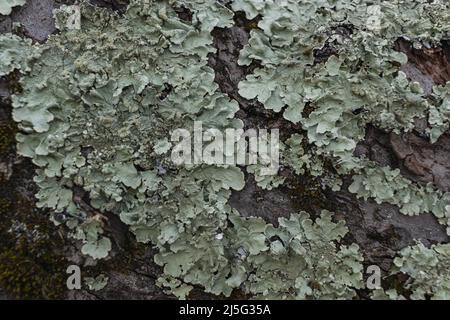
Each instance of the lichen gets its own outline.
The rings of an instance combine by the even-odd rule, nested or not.
[[[439,300],[446,300],[450,299],[450,275],[449,271],[450,263],[450,244],[444,244],[434,245],[427,249],[423,244],[419,243],[417,245],[405,248],[400,252],[399,257],[395,257],[393,272],[399,272],[407,275],[411,277],[411,281],[406,284],[405,288],[411,292],[410,298],[421,300],[428,298]]]
[[[235,214],[227,203],[231,189],[240,190],[244,185],[244,175],[238,168],[230,166],[196,165],[185,168],[175,168],[168,159],[170,146],[166,140],[171,130],[179,127],[192,129],[193,120],[201,120],[203,125],[217,128],[242,127],[241,121],[233,119],[238,105],[218,92],[213,70],[207,67],[206,55],[213,50],[210,32],[216,26],[226,26],[232,23],[230,10],[214,1],[194,9],[194,19],[190,22],[181,20],[170,3],[163,1],[133,1],[122,18],[82,3],[81,10],[83,21],[81,30],[64,29],[42,46],[29,46],[28,52],[39,52],[40,57],[34,61],[30,74],[22,79],[23,94],[13,97],[14,119],[20,123],[22,133],[17,136],[19,154],[32,158],[39,168],[35,180],[39,187],[38,205],[64,214],[75,238],[84,242],[82,251],[94,258],[104,258],[111,247],[109,240],[101,235],[101,220],[83,211],[73,200],[73,187],[82,188],[89,194],[91,205],[97,210],[117,213],[134,233],[138,241],[152,243],[160,249],[154,260],[163,267],[165,275],[160,282],[171,287],[173,293],[185,298],[192,285],[202,285],[207,292],[229,295],[244,283],[258,262],[253,262],[245,268],[238,265],[243,258],[239,253],[244,229],[233,218]],[[255,248],[249,238],[249,259],[268,249],[264,222],[249,218],[240,222],[255,230],[258,243]],[[344,292],[351,292],[350,286],[357,286],[359,257],[352,269],[342,271],[350,275],[340,283]],[[339,259],[358,257],[357,247],[353,246],[346,251],[342,249],[336,253]],[[212,20],[198,18],[217,5],[217,18]],[[286,246],[286,264],[304,259],[290,252]],[[308,290],[308,283],[302,280],[303,297],[320,295]],[[311,281],[322,282],[322,274],[309,276]],[[271,245],[281,250],[284,245],[279,241]],[[330,218],[324,218],[327,223],[332,225]]]
[[[26,1],[27,0],[0,0],[0,14],[3,15],[7,15],[11,14],[13,6],[14,7],[21,6],[25,5]]]
[[[229,296],[237,289],[256,298],[296,299],[353,298],[363,285],[363,259],[357,244],[343,245],[342,240],[348,231],[343,221],[335,221],[331,213],[325,210],[315,221],[304,211],[279,220],[277,228],[259,218],[242,216],[227,203],[232,193],[245,187],[244,171],[235,165],[195,164],[180,167],[171,161],[170,133],[179,128],[194,133],[197,120],[207,129],[243,128],[243,123],[236,116],[240,104],[220,92],[213,70],[208,65],[208,55],[214,52],[212,30],[233,26],[233,11],[244,11],[249,19],[261,16],[258,25],[251,28],[249,41],[240,54],[239,63],[245,67],[257,62],[255,71],[239,83],[239,94],[246,99],[256,99],[266,109],[301,127],[281,144],[281,162],[298,176],[308,175],[317,179],[323,188],[340,190],[345,175],[354,175],[349,190],[358,196],[395,204],[407,215],[432,212],[446,225],[450,216],[450,197],[431,185],[418,185],[401,176],[399,172],[353,155],[358,142],[363,141],[367,124],[398,133],[412,131],[416,119],[426,119],[430,128],[424,132],[433,142],[448,129],[448,86],[436,86],[431,95],[425,94],[419,83],[410,81],[401,70],[408,57],[394,49],[398,38],[405,38],[416,46],[437,46],[450,32],[448,6],[441,1],[370,1],[360,0],[274,1],[246,0],[234,1],[230,7],[213,0],[133,0],[122,16],[81,1],[81,28],[69,27],[65,24],[72,10],[60,9],[55,12],[60,30],[43,44],[35,44],[12,35],[0,36],[0,47],[4,56],[0,64],[0,75],[6,75],[17,69],[24,74],[21,80],[22,91],[13,96],[13,118],[19,125],[17,153],[31,159],[38,168],[36,176],[38,207],[51,209],[52,221],[67,225],[74,238],[82,242],[82,252],[96,259],[106,258],[113,245],[103,229],[103,213],[116,214],[131,229],[137,241],[157,247],[155,262],[164,269],[158,283],[180,298],[187,298],[194,286],[200,286],[208,293]],[[246,166],[246,172],[254,175],[258,186],[267,189],[281,187],[288,179],[282,176],[262,174],[263,165]],[[75,199],[81,189],[93,210],[87,212]],[[398,297],[391,291],[376,291],[374,297]],[[101,289],[105,282],[90,278],[91,287]],[[406,250],[403,257],[400,267],[409,260]],[[188,10],[188,17],[181,15],[179,10]]]
[[[322,163],[328,160],[340,176],[354,174],[350,191],[356,193],[358,197],[373,198],[379,203],[386,202],[400,206],[402,212],[410,215],[428,212],[433,212],[444,225],[448,223],[449,207],[448,194],[440,192],[432,185],[418,185],[401,176],[396,170],[381,168],[376,163],[353,156],[357,145],[364,138],[366,125],[371,124],[384,130],[398,133],[412,131],[416,119],[427,119],[428,127],[423,134],[428,136],[431,142],[435,142],[448,128],[448,85],[435,86],[432,95],[427,95],[417,82],[410,81],[400,68],[409,61],[406,55],[396,50],[395,42],[405,38],[417,48],[439,46],[441,41],[449,39],[448,5],[440,1],[378,2],[349,0],[334,2],[330,1],[300,2],[287,0],[281,2],[248,0],[233,3],[233,9],[245,11],[248,17],[263,16],[256,29],[251,31],[251,38],[241,53],[239,61],[244,66],[258,60],[260,67],[239,84],[239,93],[245,98],[258,100],[267,109],[283,113],[284,118],[294,123],[300,123],[306,136],[297,135],[290,138],[291,150],[297,149],[297,156],[289,151],[284,163],[293,167],[297,174],[302,174],[308,162]],[[323,185],[338,191],[342,183],[339,177],[320,173],[323,177]],[[294,137],[298,142],[305,138],[309,149],[314,151],[311,155],[293,142]],[[329,55],[318,59],[317,52],[328,51]]]
[[[240,217],[234,217],[230,220],[236,226],[231,231],[239,233],[233,237],[241,239],[237,244],[236,251],[241,261],[235,268],[241,269],[241,273],[228,280],[239,283],[243,282],[245,290],[258,298],[273,299],[352,299],[356,294],[355,290],[363,287],[362,274],[363,267],[361,263],[363,258],[356,243],[349,246],[342,245],[338,248],[335,243],[340,241],[348,231],[343,220],[335,224],[332,220],[332,214],[324,209],[320,217],[313,221],[306,212],[279,219],[279,227],[275,228],[271,225],[265,225],[261,219],[244,219]],[[245,270],[254,269],[246,281]]]
[[[99,291],[105,288],[108,282],[108,277],[102,274],[99,275],[95,277],[88,277],[84,278],[85,282],[85,283],[88,287],[89,290],[98,291]]]
[[[3,35],[0,39],[0,75],[1,77],[9,74],[16,69],[22,72],[29,72],[29,62],[40,54],[38,49],[31,51],[27,49],[31,46],[32,41],[29,39],[25,40],[15,35],[9,34]]]

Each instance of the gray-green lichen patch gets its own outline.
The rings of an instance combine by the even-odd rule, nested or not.
[[[0,77],[6,76],[12,72],[16,69],[24,73],[30,71],[29,65],[30,61],[40,56],[40,52],[37,48],[34,52],[28,49],[31,47],[32,41],[30,40],[24,40],[19,37],[15,35],[10,34],[1,37],[0,40]]]
[[[3,15],[7,15],[11,14],[12,10],[13,7],[22,6],[26,3],[26,0],[0,0],[0,14]]]
[[[245,286],[245,290],[260,297],[276,299],[303,299],[307,298],[322,299],[349,299],[356,295],[355,289],[362,288],[362,263],[363,259],[356,244],[347,247],[343,245],[337,247],[334,241],[340,241],[348,231],[344,222],[334,223],[330,212],[324,210],[320,216],[314,221],[304,212],[292,215],[288,218],[280,218],[278,228],[268,225],[264,226],[261,220],[253,219],[245,219],[238,217],[230,219],[236,227],[232,231],[237,230],[241,243],[237,251],[244,264],[250,264],[254,270]],[[268,246],[266,238],[271,242]]]
[[[409,215],[432,212],[444,225],[448,225],[450,210],[448,193],[437,190],[439,180],[410,181],[394,168],[384,167],[366,158],[355,157],[356,145],[364,139],[367,125],[374,125],[380,129],[397,133],[414,130],[419,118],[426,123],[421,133],[434,143],[448,130],[447,107],[448,85],[439,76],[433,89],[429,89],[429,81],[410,81],[411,69],[406,69],[409,56],[399,51],[398,44],[402,39],[410,43],[417,50],[436,52],[449,39],[448,4],[440,1],[385,2],[381,1],[317,1],[313,3],[293,1],[248,1],[234,1],[232,9],[245,11],[249,19],[262,16],[257,29],[252,29],[250,41],[241,52],[239,63],[246,66],[257,61],[260,67],[239,84],[239,92],[243,98],[258,100],[266,109],[281,113],[289,121],[300,124],[306,134],[295,134],[286,141],[283,162],[298,174],[309,173],[316,174],[326,187],[336,191],[342,187],[342,176],[353,174],[353,181],[348,190],[365,199],[374,198],[379,204],[386,202],[399,206],[402,213]],[[326,165],[332,163],[334,173]],[[306,141],[306,149],[301,141]],[[315,167],[307,167],[314,162]]]
[[[450,262],[450,244],[433,245],[430,249],[419,243],[417,245],[405,248],[400,252],[400,256],[394,260],[395,267],[393,272],[400,272],[411,277],[411,281],[406,284],[405,288],[411,292],[410,299],[424,299],[428,298],[440,300],[446,300],[450,299],[450,276],[449,272]]]
[[[119,17],[83,4],[81,8],[82,22],[80,30],[65,27],[61,22],[61,34],[51,37],[47,43],[38,47],[29,46],[28,51],[41,53],[28,76],[22,80],[24,94],[13,97],[15,121],[20,122],[22,133],[17,136],[19,154],[30,157],[39,168],[35,180],[40,188],[38,195],[39,205],[65,214],[66,222],[54,217],[55,222],[64,222],[72,229],[75,238],[83,242],[82,252],[96,258],[104,258],[111,248],[111,242],[103,236],[101,218],[83,211],[73,200],[73,187],[82,188],[89,194],[91,204],[96,210],[117,213],[134,233],[138,241],[151,243],[160,249],[154,260],[165,268],[160,283],[171,288],[174,294],[184,298],[194,285],[201,285],[207,292],[228,295],[236,288],[263,295],[287,295],[297,286],[299,298],[333,295],[328,283],[340,284],[339,296],[352,296],[361,281],[361,259],[356,246],[338,249],[331,242],[343,236],[345,229],[341,224],[335,226],[327,212],[314,228],[304,214],[292,220],[306,235],[295,235],[296,230],[272,229],[261,220],[250,218],[239,218],[227,203],[231,189],[240,190],[244,185],[244,176],[237,167],[196,166],[185,168],[174,167],[168,157],[170,130],[177,128],[192,128],[194,120],[201,119],[204,125],[218,128],[241,127],[241,122],[233,118],[238,105],[218,92],[213,71],[207,65],[206,55],[213,50],[210,32],[216,26],[224,27],[232,24],[232,12],[218,3],[200,3],[194,10],[192,21],[181,21],[171,3],[163,1],[133,1],[124,17]],[[301,247],[322,239],[313,233],[322,227],[341,230],[333,238],[329,238],[320,255],[330,254],[329,259],[349,263],[348,269],[343,268],[338,280],[328,279],[321,273],[302,276],[298,267],[286,279],[288,287],[270,292],[252,287],[264,284],[271,271],[264,272],[259,278],[248,278],[264,259],[274,259],[273,255],[284,256],[280,265],[302,263],[306,270],[321,262],[316,256],[301,257]],[[63,22],[68,10],[56,11],[57,20]],[[205,11],[216,7],[211,19],[205,19]],[[284,238],[284,242],[270,240],[275,236]],[[291,241],[296,249],[290,249]]]
[[[21,81],[23,92],[13,96],[14,120],[19,123],[18,154],[30,158],[38,168],[36,175],[38,206],[52,209],[52,221],[68,225],[74,238],[82,241],[82,252],[96,259],[106,258],[113,245],[103,230],[103,214],[114,214],[127,224],[138,240],[158,248],[155,260],[164,270],[159,283],[180,298],[187,298],[193,287],[199,286],[212,294],[230,296],[235,289],[259,298],[297,299],[353,298],[363,286],[363,258],[356,244],[343,245],[342,240],[348,231],[343,221],[336,221],[328,210],[312,218],[302,210],[285,211],[276,226],[249,214],[241,215],[230,204],[231,192],[244,189],[246,181],[243,170],[235,166],[206,165],[176,166],[170,159],[171,144],[168,139],[174,129],[183,128],[193,133],[195,120],[202,120],[204,128],[242,128],[244,123],[236,117],[240,105],[221,92],[208,61],[214,52],[212,31],[233,26],[234,11],[244,11],[258,25],[251,28],[249,43],[240,52],[239,63],[254,72],[238,83],[239,94],[246,99],[256,99],[261,106],[283,116],[296,132],[287,134],[280,147],[282,165],[299,177],[308,176],[324,189],[337,191],[344,187],[343,177],[353,175],[349,190],[361,198],[397,205],[408,216],[431,211],[446,226],[450,217],[450,196],[433,185],[411,181],[397,170],[355,155],[356,145],[364,138],[368,124],[397,133],[412,131],[419,117],[427,122],[424,133],[431,142],[437,141],[449,128],[448,85],[439,85],[427,94],[419,83],[410,81],[401,68],[408,62],[408,56],[394,49],[399,38],[406,38],[418,48],[437,46],[450,32],[448,5],[440,1],[364,1],[359,0],[279,1],[241,0],[226,6],[219,0],[132,0],[123,15],[96,8],[82,0],[80,26],[71,24],[73,8],[64,7],[54,12],[59,31],[40,46],[10,35],[0,37],[0,45],[4,58],[0,63],[0,74],[5,75],[17,69],[26,74]],[[267,190],[281,188],[290,181],[281,175],[263,176],[260,165],[246,167],[258,186]],[[73,198],[76,189],[86,193],[93,210],[87,211]],[[103,288],[106,280],[91,278],[88,283],[93,290]],[[375,294],[394,296],[391,290]]]
[[[399,2],[341,1],[337,4],[329,1],[318,1],[313,3],[286,1],[279,3],[268,1],[261,2],[249,0],[233,3],[233,10],[244,10],[249,18],[263,15],[257,29],[251,31],[251,38],[241,53],[239,63],[246,66],[256,60],[262,65],[239,84],[240,94],[247,99],[257,98],[267,109],[279,112],[289,121],[300,124],[306,132],[307,143],[313,151],[312,156],[306,156],[304,150],[298,150],[298,160],[288,155],[286,163],[299,172],[300,160],[309,162],[315,158],[322,162],[326,159],[332,162],[338,174],[356,174],[349,190],[366,199],[372,196],[378,203],[387,202],[401,206],[401,212],[409,215],[424,212],[432,212],[446,224],[449,211],[448,194],[438,192],[431,184],[417,185],[402,177],[398,171],[380,167],[373,162],[355,157],[356,144],[364,138],[366,125],[371,123],[381,129],[397,132],[412,131],[417,119],[426,117],[428,125],[424,132],[433,144],[448,129],[447,110],[447,85],[435,86],[431,95],[425,93],[419,82],[410,82],[401,69],[408,61],[407,55],[395,50],[399,38],[407,39],[417,48],[439,46],[442,40],[448,40],[448,5],[439,1],[428,2],[424,1]],[[335,190],[340,190],[341,180],[335,176],[324,179],[325,184]],[[329,52],[329,56],[318,61],[316,56],[319,51]],[[290,143],[299,137],[292,136]],[[323,174],[319,166],[319,175]]]
[[[108,282],[108,277],[102,274],[101,274],[96,277],[87,277],[83,280],[85,280],[85,284],[88,286],[89,290],[98,291],[99,291],[105,288]]]

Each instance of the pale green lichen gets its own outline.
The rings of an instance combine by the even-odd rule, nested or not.
[[[377,289],[372,292],[371,296],[370,296],[372,300],[404,300],[407,299],[403,296],[398,294],[396,290],[394,289],[385,290],[383,289]]]
[[[353,176],[353,182],[349,187],[349,191],[357,194],[357,196],[365,199],[372,198],[378,203],[390,203],[400,207],[400,212],[407,215],[417,215],[423,213],[432,213],[445,225],[450,225],[450,193],[436,190],[431,183],[424,186],[417,185],[412,182],[401,175],[399,169],[393,170],[387,167],[376,167],[372,164],[368,162],[367,167],[361,169],[361,173]],[[449,226],[446,231],[450,234]]]
[[[450,300],[450,244],[436,244],[428,248],[419,242],[416,245],[407,247],[401,250],[393,261],[393,265],[389,274],[390,277],[397,277],[400,275],[408,277],[401,288],[402,295],[395,288],[381,289],[376,289],[371,294],[371,298],[377,300],[405,300],[407,298],[415,300],[423,300],[427,299],[438,300]]]
[[[121,18],[83,3],[81,10],[83,20],[80,30],[62,30],[61,34],[52,37],[40,48],[42,55],[33,65],[31,73],[22,80],[24,94],[14,97],[14,119],[20,123],[23,133],[18,135],[18,153],[28,157],[40,168],[35,179],[40,188],[38,205],[64,213],[75,237],[83,242],[82,252],[96,258],[105,258],[111,247],[110,240],[101,235],[100,221],[93,219],[73,201],[73,187],[81,188],[90,195],[91,205],[100,211],[111,211],[119,214],[123,221],[129,224],[139,240],[161,242],[162,246],[177,238],[177,232],[194,232],[198,226],[220,228],[229,209],[226,204],[230,188],[239,189],[243,187],[243,175],[237,168],[202,166],[177,169],[170,161],[168,138],[172,129],[192,127],[194,119],[202,118],[204,126],[241,126],[240,122],[232,119],[238,105],[217,92],[213,70],[206,66],[206,54],[212,50],[209,33],[179,19],[169,3],[162,1],[153,2],[137,1],[131,4],[126,16]],[[102,30],[108,23],[108,33]],[[28,52],[39,49],[30,46]]]
[[[363,140],[367,124],[374,125],[381,129],[398,133],[409,131],[414,128],[414,120],[424,118],[429,122],[425,132],[433,144],[449,127],[448,96],[449,86],[435,86],[431,95],[427,95],[418,83],[409,81],[400,68],[408,62],[407,56],[395,50],[397,40],[405,39],[413,44],[414,48],[440,46],[440,42],[450,38],[450,24],[448,4],[442,1],[365,1],[353,0],[331,1],[271,1],[247,0],[233,2],[233,10],[243,10],[249,19],[261,16],[258,27],[252,30],[249,42],[241,52],[239,63],[246,66],[257,60],[260,66],[239,85],[239,93],[245,98],[258,100],[267,109],[282,113],[284,118],[294,123],[299,123],[306,132],[305,136],[294,134],[288,141],[282,164],[288,165],[299,175],[312,172],[308,165],[312,160],[317,163],[330,162],[338,175],[354,174],[349,190],[364,199],[373,198],[379,203],[386,202],[399,206],[402,213],[412,215],[431,212],[445,225],[449,225],[450,207],[450,196],[430,183],[426,185],[414,183],[401,175],[399,170],[382,167],[366,159],[355,158],[354,153],[357,143]],[[317,174],[324,185],[338,191],[343,181],[335,174],[329,177],[324,172]],[[397,299],[402,297],[390,290],[374,292],[373,298],[386,298]],[[417,284],[421,297],[425,281]],[[423,260],[423,266],[418,266],[417,271],[428,264]],[[301,144],[306,140],[307,148]],[[443,298],[442,292],[436,296]]]
[[[13,6],[14,7],[21,6],[25,5],[26,1],[27,0],[0,0],[0,14],[3,15],[7,15],[11,14]]]
[[[101,235],[104,233],[103,228],[103,223],[99,217],[95,216],[88,219],[78,226],[74,234],[74,238],[82,241],[83,245],[81,251],[83,254],[88,255],[95,259],[99,259],[106,258],[111,249],[111,241],[107,238]]]
[[[206,127],[225,128],[241,128],[243,123],[233,118],[238,105],[218,92],[213,70],[207,66],[207,53],[213,51],[211,32],[214,27],[231,26],[232,12],[216,1],[199,1],[198,6],[185,1],[133,1],[122,18],[85,4],[81,6],[82,22],[80,30],[64,28],[40,48],[29,46],[28,52],[40,51],[41,55],[22,82],[24,93],[14,97],[14,119],[20,123],[22,133],[18,135],[18,153],[28,157],[40,168],[35,179],[40,188],[38,195],[39,205],[64,213],[75,238],[83,242],[82,252],[96,258],[104,258],[111,248],[111,242],[103,236],[101,216],[94,216],[84,211],[74,199],[74,188],[81,189],[89,195],[91,205],[100,212],[106,211],[118,214],[135,234],[138,241],[150,242],[160,250],[154,260],[163,267],[164,273],[159,282],[181,298],[186,297],[193,285],[201,285],[209,293],[229,295],[237,287],[256,295],[298,298],[331,297],[352,297],[361,285],[361,256],[356,245],[337,248],[333,241],[339,241],[347,231],[342,223],[334,224],[327,212],[314,224],[305,213],[280,221],[281,227],[276,229],[259,219],[240,217],[227,203],[232,189],[239,190],[244,187],[244,176],[239,168],[231,166],[197,165],[178,167],[169,161],[171,144],[167,139],[174,128],[193,129],[193,120],[201,120]],[[187,7],[194,11],[192,22],[180,20],[174,8]],[[282,273],[272,279],[274,270],[260,268],[267,259]],[[279,281],[285,279],[269,291],[261,289],[266,283]],[[328,277],[333,267],[340,265],[335,271],[336,278]],[[298,266],[283,273],[284,266]],[[57,13],[59,19],[64,19],[63,10]],[[311,253],[310,246],[318,247]],[[272,241],[276,235],[280,240]]]
[[[434,87],[434,96],[439,103],[430,107],[429,122],[432,126],[429,130],[430,139],[432,143],[435,143],[441,135],[449,129],[450,119],[450,85],[448,82],[445,86],[439,87]]]
[[[245,9],[248,2],[254,8],[247,12],[251,18],[255,13],[255,7],[263,17],[258,25],[260,29],[252,30],[250,42],[241,53],[239,62],[246,66],[256,59],[263,65],[239,85],[241,95],[246,98],[257,98],[266,108],[279,112],[284,110],[283,117],[295,123],[300,122],[307,132],[308,142],[341,159],[347,167],[352,167],[351,154],[357,142],[363,139],[365,123],[378,123],[381,127],[399,130],[412,128],[414,117],[423,117],[428,105],[416,83],[409,84],[404,73],[399,71],[399,66],[407,61],[406,56],[394,50],[395,41],[404,34],[399,14],[411,14],[415,4],[397,4],[382,2],[383,21],[380,32],[367,32],[367,25],[372,1],[341,1],[337,4],[330,1],[301,2],[293,1],[284,1],[278,4],[267,1],[262,2],[249,0],[235,3],[235,9]],[[315,54],[327,46],[332,46],[336,52],[323,63],[316,63]],[[303,117],[302,112],[306,104],[314,110],[307,117]],[[436,11],[436,6],[423,4],[424,10]],[[355,115],[356,110],[363,111]],[[414,37],[413,31],[409,36]]]
[[[276,228],[259,218],[243,218],[236,214],[229,217],[232,227],[226,228],[224,234],[218,234],[208,242],[202,240],[201,235],[197,235],[191,240],[185,235],[172,244],[176,251],[163,251],[156,256],[156,261],[165,266],[165,274],[177,278],[182,278],[189,283],[205,286],[209,292],[229,295],[234,288],[240,288],[258,298],[271,299],[352,298],[355,294],[355,289],[362,287],[362,257],[358,250],[358,246],[354,244],[348,247],[341,245],[339,249],[333,241],[339,241],[348,231],[343,222],[336,223],[332,222],[332,215],[325,211],[314,223],[305,212],[290,217],[279,219],[280,226]],[[204,260],[201,268],[195,267],[195,261],[198,257]],[[190,248],[194,243],[197,250]],[[173,283],[177,287],[182,283]],[[224,254],[229,258],[224,260]]]
[[[400,272],[411,277],[410,281],[407,282],[405,288],[411,291],[410,299],[418,299],[420,300],[428,298],[440,300],[446,300],[450,299],[450,244],[444,244],[434,245],[427,249],[423,244],[419,243],[417,245],[405,248],[400,252],[400,256],[394,259],[394,263],[395,267],[394,271]]]
[[[333,223],[331,213],[323,211],[320,217],[314,221],[304,211],[289,218],[279,218],[279,228],[264,224],[261,219],[244,219],[236,216],[230,220],[236,227],[231,230],[241,234],[233,237],[242,239],[235,245],[239,245],[237,251],[242,261],[235,268],[253,271],[244,285],[245,290],[261,298],[270,299],[349,299],[356,295],[355,289],[363,287],[362,274],[363,267],[361,263],[363,259],[356,244],[348,246],[341,245],[337,247],[335,241],[340,241],[348,231],[343,221]]]
[[[450,204],[448,194],[437,191],[431,184],[425,186],[417,185],[402,177],[398,171],[379,167],[367,160],[357,158],[353,155],[358,142],[364,139],[365,129],[369,123],[382,129],[397,132],[409,131],[414,128],[414,120],[426,117],[429,127],[426,131],[432,143],[436,141],[449,127],[448,96],[448,86],[436,86],[432,95],[427,96],[418,83],[409,81],[400,68],[407,62],[407,56],[395,50],[395,44],[400,39],[408,39],[415,47],[440,45],[440,41],[449,39],[450,24],[448,5],[440,1],[361,1],[357,0],[300,2],[287,0],[282,2],[248,0],[233,2],[233,9],[245,11],[249,19],[262,15],[258,28],[251,31],[251,38],[241,53],[239,63],[246,66],[257,59],[261,66],[239,84],[240,94],[247,99],[257,98],[266,108],[279,112],[289,121],[301,124],[306,133],[305,137],[294,136],[289,140],[290,148],[284,162],[293,168],[297,174],[303,174],[313,158],[319,164],[324,158],[331,162],[339,175],[354,174],[350,191],[365,199],[374,198],[378,203],[387,202],[400,206],[402,212],[409,215],[432,211],[445,225],[450,214]],[[323,185],[338,191],[341,183],[339,177],[323,177]],[[305,138],[309,147],[314,153],[310,155],[298,144]],[[304,114],[305,105],[310,110]]]
[[[34,59],[39,56],[39,50],[32,51],[28,50],[30,47],[32,42],[30,39],[24,40],[17,36],[12,34],[8,34],[0,37],[0,77],[7,75],[13,71],[18,70],[24,73],[29,71],[29,63]]]
[[[98,291],[99,291],[105,288],[108,283],[108,277],[102,274],[99,275],[95,277],[88,277],[84,278],[84,281],[87,286],[89,290]]]
[[[165,271],[158,282],[180,298],[187,298],[194,285],[214,294],[229,296],[236,288],[258,298],[298,299],[352,298],[362,286],[362,256],[356,244],[346,246],[340,243],[348,231],[343,222],[335,222],[326,210],[314,222],[305,211],[279,220],[279,226],[275,227],[258,218],[240,216],[228,203],[232,190],[241,190],[245,187],[244,173],[237,166],[201,165],[177,166],[170,159],[170,133],[179,127],[193,132],[198,119],[206,129],[243,128],[242,122],[235,117],[239,104],[218,91],[213,71],[208,65],[208,54],[214,52],[211,30],[233,26],[233,12],[218,0],[132,0],[123,17],[81,2],[81,29],[65,27],[70,10],[55,11],[60,31],[40,46],[10,35],[0,37],[0,46],[5,57],[0,63],[0,76],[18,69],[27,74],[21,81],[24,92],[13,97],[13,117],[19,124],[18,153],[32,159],[37,166],[38,205],[52,209],[54,222],[64,222],[82,244],[82,252],[95,258],[105,258],[113,245],[103,232],[103,211],[115,214],[128,225],[138,241],[151,244],[159,250],[154,259]],[[450,207],[447,193],[437,192],[432,185],[423,186],[412,183],[395,171],[354,156],[356,144],[364,138],[366,125],[370,123],[382,129],[398,132],[412,130],[415,118],[427,118],[430,128],[428,135],[433,142],[448,129],[448,86],[435,87],[432,96],[426,96],[418,83],[410,82],[400,69],[407,61],[407,56],[393,49],[398,38],[408,38],[416,47],[436,45],[448,36],[450,29],[448,8],[440,1],[401,1],[329,0],[305,1],[244,0],[232,2],[231,9],[245,11],[248,18],[263,17],[240,55],[239,64],[246,65],[259,61],[255,72],[239,83],[239,93],[245,98],[258,100],[267,109],[282,113],[285,119],[301,126],[303,131],[292,134],[281,146],[281,162],[298,175],[318,177],[324,187],[340,190],[343,175],[354,174],[350,191],[362,197],[398,205],[405,214],[432,212],[446,224]],[[263,174],[264,165],[247,166],[259,186],[267,189],[276,188],[285,182],[285,177]],[[84,194],[97,214],[84,211],[78,200]],[[191,10],[192,19],[183,19],[177,14],[182,8]],[[391,291],[377,291],[373,297],[398,297]],[[419,296],[424,292],[444,296],[433,289],[414,289]],[[331,47],[333,54],[321,58],[321,51]],[[408,255],[405,251],[400,266],[407,263]],[[418,277],[404,268],[403,273]]]

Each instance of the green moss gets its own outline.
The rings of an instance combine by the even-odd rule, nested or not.
[[[8,88],[9,88],[11,94],[18,94],[22,93],[22,87],[20,83],[20,72],[16,71],[12,72],[5,77],[8,84]]]
[[[16,131],[15,127],[9,124],[0,124],[0,154],[4,153],[10,150],[14,147],[15,143],[15,137]]]
[[[4,216],[8,214],[10,214],[11,210],[12,207],[11,202],[6,199],[0,197],[0,215]]]
[[[313,212],[318,209],[323,209],[332,210],[331,203],[325,200],[326,198],[323,192],[322,186],[320,185],[320,181],[316,178],[309,176],[303,176],[299,179],[292,179],[288,181],[289,185],[288,189],[288,193],[293,200],[294,207],[298,211],[302,211]]]
[[[28,243],[22,239],[11,249],[4,249],[0,250],[0,286],[10,295],[18,299],[55,299],[62,298],[65,290],[65,269],[61,268],[64,264],[64,260],[51,254],[45,253],[49,248],[42,244],[37,245]]]
[[[53,299],[62,298],[66,290],[65,282],[67,262],[64,257],[63,251],[64,241],[55,233],[56,229],[43,213],[34,209],[35,203],[26,199],[16,190],[16,183],[21,185],[25,182],[12,179],[8,181],[0,181],[0,214],[2,218],[0,222],[0,276],[0,286],[11,297],[19,299]]]

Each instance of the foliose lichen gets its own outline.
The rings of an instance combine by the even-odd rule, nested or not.
[[[450,211],[449,194],[438,191],[433,185],[418,185],[401,176],[397,170],[382,168],[368,159],[355,157],[354,152],[358,142],[364,140],[365,128],[369,123],[387,131],[406,132],[413,130],[415,120],[425,118],[429,122],[425,133],[433,143],[448,129],[448,86],[435,86],[432,95],[425,94],[419,83],[410,81],[400,68],[408,61],[407,55],[395,50],[395,43],[400,39],[408,39],[416,48],[437,46],[449,36],[448,4],[441,1],[340,1],[299,2],[286,0],[281,2],[248,0],[233,2],[233,9],[245,11],[249,19],[262,15],[257,29],[252,30],[248,45],[241,52],[240,63],[245,66],[256,60],[260,63],[261,67],[239,84],[240,94],[247,99],[256,98],[268,109],[283,113],[284,118],[295,123],[300,123],[305,131],[305,136],[293,135],[289,141],[292,146],[306,138],[312,153],[308,158],[303,150],[298,150],[297,159],[289,154],[286,163],[302,174],[304,163],[307,159],[316,158],[318,163],[325,158],[330,160],[339,175],[354,174],[353,183],[348,189],[359,197],[374,198],[378,203],[387,202],[400,206],[403,213],[411,215],[427,212],[433,213],[446,225]],[[341,184],[338,177],[333,177],[327,184],[337,190]],[[329,56],[318,58],[321,51],[330,52]],[[305,106],[310,109],[307,116],[303,113]]]
[[[3,15],[7,15],[11,14],[13,6],[14,7],[21,6],[25,5],[26,1],[27,0],[0,0],[0,14]]]
[[[424,132],[433,143],[449,128],[448,86],[436,86],[431,95],[425,94],[419,83],[410,81],[401,70],[408,57],[395,49],[395,42],[402,37],[417,46],[436,46],[450,35],[449,5],[442,1],[377,1],[355,0],[280,1],[240,0],[227,6],[218,0],[132,0],[125,15],[120,16],[82,2],[80,30],[65,25],[70,10],[55,11],[60,32],[41,45],[35,45],[11,35],[0,37],[0,47],[5,56],[0,63],[0,76],[17,69],[26,74],[21,81],[23,92],[13,96],[14,117],[21,131],[17,136],[19,154],[32,159],[39,168],[35,180],[39,187],[39,206],[52,209],[54,222],[66,224],[83,244],[82,252],[95,258],[106,258],[112,242],[103,233],[101,212],[117,214],[141,242],[150,243],[159,250],[154,260],[165,270],[158,282],[180,298],[187,298],[193,286],[200,286],[210,293],[229,296],[236,288],[259,298],[352,298],[363,285],[362,256],[356,244],[345,246],[340,242],[348,231],[343,222],[334,222],[331,213],[324,211],[314,222],[305,211],[280,220],[278,228],[255,217],[244,218],[227,203],[232,190],[241,190],[245,184],[243,171],[237,166],[205,164],[180,167],[170,162],[170,133],[179,127],[194,132],[194,122],[200,120],[206,128],[242,128],[243,124],[235,116],[240,106],[219,91],[206,57],[213,51],[211,31],[215,28],[233,26],[233,11],[244,11],[249,19],[262,17],[238,59],[242,66],[257,61],[259,66],[238,85],[241,97],[257,100],[266,108],[301,126],[302,131],[294,134],[282,144],[282,163],[299,175],[308,174],[321,178],[324,186],[338,191],[342,185],[342,176],[353,175],[350,191],[358,196],[398,205],[405,214],[432,212],[446,225],[450,216],[450,197],[433,186],[416,184],[401,176],[400,172],[353,155],[357,144],[364,139],[365,129],[369,123],[387,131],[406,132],[414,129],[414,119],[427,119],[429,128]],[[443,297],[446,289],[432,287],[443,274],[432,273],[432,284],[423,282],[414,270],[445,262],[446,250],[419,248],[405,250],[396,262],[401,271],[414,278],[414,297],[432,295]],[[262,177],[259,166],[249,166],[246,171],[254,175],[259,186],[269,189],[283,185],[284,177]],[[90,204],[100,215],[85,212],[75,200],[74,190],[81,190],[88,196]],[[372,297],[397,297],[393,291],[377,290]],[[180,7],[192,12],[189,20],[178,15]],[[326,164],[332,163],[333,172],[324,173]],[[419,256],[434,256],[430,264]]]
[[[434,245],[427,249],[423,244],[419,243],[417,245],[405,248],[400,252],[400,256],[394,260],[394,268],[393,272],[399,272],[407,275],[411,277],[409,282],[404,287],[411,292],[410,298],[422,300],[428,298],[440,300],[448,300],[450,297],[450,276],[449,272],[450,258],[450,245],[446,244]]]

